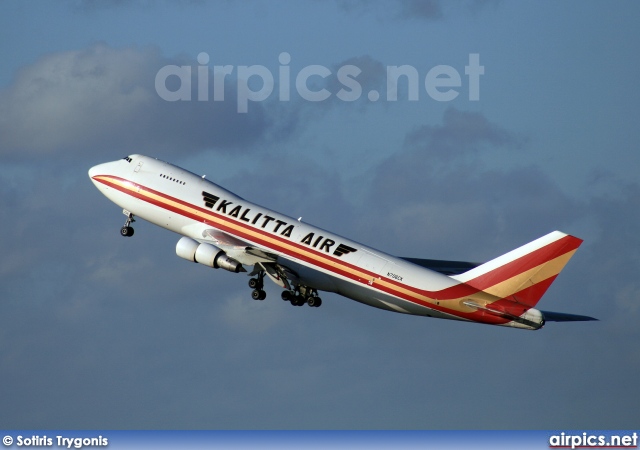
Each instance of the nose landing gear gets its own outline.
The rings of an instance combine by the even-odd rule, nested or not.
[[[130,226],[131,223],[136,221],[135,220],[133,214],[126,210],[123,210],[123,214],[127,215],[127,219],[124,225],[121,229],[120,232],[121,236],[125,237],[129,237],[133,236],[134,232],[134,228]]]

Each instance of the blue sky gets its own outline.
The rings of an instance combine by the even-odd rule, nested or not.
[[[637,64],[639,6],[634,2],[420,1],[194,1],[170,2],[77,0],[56,3],[5,1],[0,10],[0,206],[5,231],[0,237],[0,314],[6,321],[0,332],[1,423],[7,428],[417,429],[446,428],[633,428],[638,422],[639,331],[640,208]],[[392,314],[327,294],[322,309],[288,308],[272,285],[266,302],[252,302],[245,277],[188,265],[174,255],[175,234],[138,222],[135,238],[124,240],[117,234],[124,219],[119,210],[94,189],[86,174],[88,167],[133,153],[158,156],[209,178],[248,199],[396,255],[485,261],[558,228],[586,240],[540,304],[542,309],[598,316],[600,323],[552,324],[535,333]],[[234,65],[223,102],[163,101],[154,87],[157,73],[165,66],[190,66],[195,76],[200,52],[208,53],[210,82],[215,65]],[[305,101],[292,86],[290,102],[277,99],[281,52],[290,53],[291,80],[308,65],[324,65],[333,75],[309,78],[309,88],[333,90],[326,102]],[[237,113],[238,66],[264,65],[276,78],[275,91],[265,101],[250,102],[248,114]],[[386,101],[386,69],[404,64],[416,68],[420,78],[419,101],[409,101],[401,87],[398,102]],[[430,70],[445,64],[461,74],[459,94],[453,101],[436,101],[427,94],[423,81]],[[336,99],[337,69],[349,64],[361,68],[362,97],[350,103]],[[477,101],[471,101],[465,67],[476,53],[483,68]],[[380,101],[369,101],[366,94],[374,89],[382,94]]]

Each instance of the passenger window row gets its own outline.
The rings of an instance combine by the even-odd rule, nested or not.
[[[162,177],[170,181],[173,181],[179,183],[177,184],[185,185],[186,183],[186,182],[179,180],[164,174],[160,174],[160,177]]]

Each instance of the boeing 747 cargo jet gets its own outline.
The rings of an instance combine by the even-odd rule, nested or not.
[[[320,291],[332,292],[368,305],[394,312],[535,330],[540,328],[548,321],[573,321],[596,320],[590,317],[536,310],[535,306],[583,241],[578,238],[556,231],[483,264],[395,257],[250,202],[200,176],[176,166],[150,157],[134,154],[122,159],[94,166],[88,171],[92,182],[109,199],[122,208],[127,218],[120,235],[127,237],[133,236],[132,222],[138,217],[181,235],[176,247],[177,255],[189,261],[237,273],[251,271],[249,283],[254,300],[264,300],[264,280],[266,276],[282,288],[282,299],[296,306],[308,305],[314,307],[321,306]]]

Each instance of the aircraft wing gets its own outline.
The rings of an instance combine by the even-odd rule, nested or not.
[[[290,268],[278,261],[278,256],[219,230],[215,229],[208,229],[203,232],[203,237],[211,239],[215,245],[224,250],[227,255],[244,265],[251,265],[262,268],[272,281],[278,285],[288,290],[293,289],[293,284],[296,284],[298,280],[298,275]],[[256,269],[249,275],[255,275]]]
[[[254,265],[260,263],[272,263],[277,261],[278,257],[276,255],[261,249],[249,243],[216,229],[207,229],[202,232],[204,238],[211,239],[215,245],[222,249],[230,257],[245,265]]]
[[[400,257],[402,259],[425,268],[450,276],[460,274],[479,266],[482,263],[455,261],[425,259],[406,257]]]

